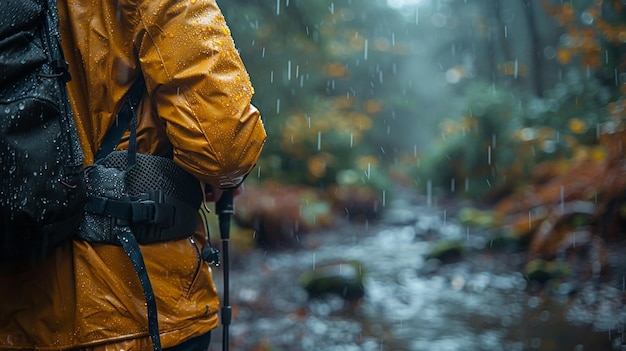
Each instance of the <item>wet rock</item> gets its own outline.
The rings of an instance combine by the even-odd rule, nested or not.
[[[553,279],[562,277],[567,274],[568,268],[566,264],[560,262],[552,261],[548,261],[540,259],[536,259],[529,262],[526,266],[525,273],[527,277],[530,281],[537,282],[541,284],[545,283]]]
[[[441,264],[455,263],[461,260],[463,256],[464,250],[463,244],[458,241],[452,241],[442,240],[435,244],[435,245],[431,251],[426,257],[426,260],[436,259],[441,262]]]
[[[406,207],[402,207],[398,208],[394,208],[387,210],[383,218],[383,222],[390,225],[396,225],[400,226],[407,225],[412,225],[417,222],[417,215],[413,209]]]
[[[501,224],[500,219],[497,217],[495,212],[488,210],[482,210],[472,207],[464,207],[459,210],[459,212],[457,216],[460,222],[464,225],[473,227],[492,228]]]
[[[527,245],[527,241],[523,240],[526,238],[519,237],[513,235],[508,232],[497,232],[494,230],[492,235],[488,236],[485,248],[489,250],[496,250],[510,252],[517,252],[523,249]]]
[[[361,263],[357,261],[343,261],[325,264],[306,273],[301,277],[300,282],[302,286],[308,293],[310,297],[321,297],[332,294],[338,295],[347,300],[356,300],[362,298],[365,293],[363,281],[363,269]]]
[[[431,275],[437,273],[442,264],[442,262],[438,259],[432,258],[427,260],[426,260],[422,266],[418,269],[418,274],[421,275]]]

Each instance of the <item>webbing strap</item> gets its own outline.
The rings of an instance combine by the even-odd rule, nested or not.
[[[132,232],[127,232],[125,231],[117,235],[117,237],[120,243],[129,257],[138,276],[141,283],[147,306],[148,324],[149,333],[153,344],[153,350],[157,351],[161,351],[161,346],[158,323],[157,310],[155,295],[150,281],[147,272],[144,260],[138,243]]]
[[[165,195],[167,202],[162,203],[149,200],[117,200],[104,197],[93,197],[85,206],[85,211],[91,213],[126,221],[137,224],[156,224],[168,228],[174,225],[177,206],[181,210],[193,209],[182,202],[170,196]],[[140,237],[138,242],[143,242]]]
[[[96,161],[102,159],[114,151],[119,143],[122,136],[129,129],[129,125],[132,121],[133,124],[130,129],[131,133],[131,137],[129,143],[129,157],[128,162],[129,166],[133,165],[136,151],[136,136],[135,138],[137,119],[136,110],[141,100],[145,87],[145,81],[141,73],[137,78],[126,95],[126,100],[119,113],[115,122],[106,133],[100,147],[95,156]]]
[[[105,157],[115,150],[124,132],[129,129],[130,123],[130,136],[127,161],[127,170],[133,167],[136,162],[136,138],[137,116],[136,110],[139,104],[145,88],[145,81],[141,73],[130,89],[126,96],[126,100],[120,112],[118,113],[116,123],[108,130],[100,147],[95,156],[96,161]],[[152,287],[138,242],[132,232],[124,232],[116,236],[131,261],[141,283],[147,306],[148,322],[149,333],[153,344],[153,350],[157,351],[161,351],[161,347],[158,323],[158,319],[156,303],[154,292]]]

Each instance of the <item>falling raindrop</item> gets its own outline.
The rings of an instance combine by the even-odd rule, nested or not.
[[[364,41],[364,60],[366,60],[367,62],[368,56],[368,41],[366,38]]]
[[[321,131],[318,131],[317,140],[317,150],[320,151],[321,149]]]
[[[416,5],[415,10],[415,24],[418,25],[419,25],[419,7],[420,6]]]
[[[287,65],[287,80],[290,81],[291,81],[291,73],[292,69],[291,67],[292,63],[291,60],[288,60]]]
[[[429,209],[432,205],[432,181],[430,178],[427,182],[427,206]]]

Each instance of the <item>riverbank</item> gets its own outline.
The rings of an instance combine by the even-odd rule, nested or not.
[[[624,249],[618,247],[608,255],[614,270],[611,278],[604,282],[566,281],[551,286],[532,284],[520,269],[526,258],[523,252],[490,249],[489,232],[463,227],[454,217],[454,209],[446,204],[433,204],[418,196],[408,196],[390,203],[386,217],[378,223],[349,223],[327,230],[310,233],[301,238],[301,247],[284,250],[255,249],[234,258],[231,276],[231,301],[235,315],[230,330],[231,348],[235,350],[267,351],[274,350],[536,350],[546,351],[557,350],[594,351],[621,350],[625,312],[622,304],[624,297],[622,265]],[[299,282],[302,275],[323,265],[338,260],[359,260],[365,269],[365,296],[358,301],[348,301],[337,295],[311,299]],[[425,259],[440,239],[461,240],[471,249],[459,260],[445,264]],[[221,335],[215,335],[212,350],[219,351]],[[220,272],[216,269],[216,277],[221,288]]]

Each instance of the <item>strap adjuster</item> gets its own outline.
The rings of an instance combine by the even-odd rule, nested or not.
[[[148,199],[130,202],[132,211],[131,217],[132,217],[131,223],[144,223],[157,225],[161,227],[168,228],[174,224],[175,211],[174,206],[166,203],[160,203]]]
[[[141,200],[137,201],[131,201],[131,223],[151,223],[155,217],[156,209],[155,202],[151,200]]]

